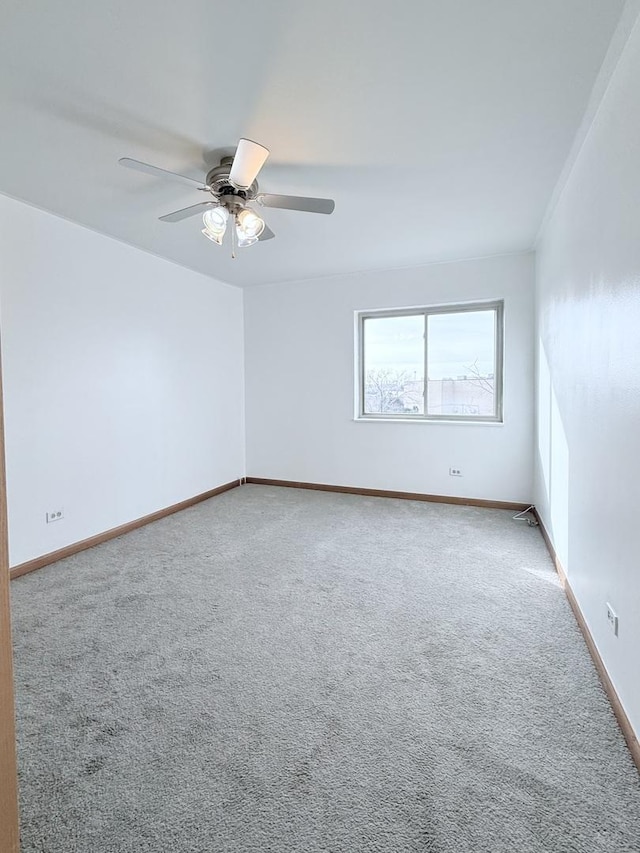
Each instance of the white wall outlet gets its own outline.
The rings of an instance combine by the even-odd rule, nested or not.
[[[450,476],[463,477],[461,469],[455,467],[451,467],[450,466],[449,471]]]
[[[618,616],[609,603],[607,603],[607,617],[610,627],[616,637],[618,634]]]
[[[46,512],[46,523],[48,524],[53,522],[58,521],[64,518],[64,511],[62,507],[57,509],[50,512]]]

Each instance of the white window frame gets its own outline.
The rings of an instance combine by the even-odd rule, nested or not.
[[[490,424],[503,423],[504,349],[504,300],[491,300],[468,303],[457,303],[415,308],[388,309],[356,312],[357,347],[358,367],[357,374],[358,378],[356,420],[377,421],[401,421],[436,422],[451,421],[465,423],[481,423]],[[429,315],[474,312],[478,311],[495,311],[495,317],[495,414],[490,416],[444,414],[440,415],[427,414],[428,350],[428,319]],[[398,316],[424,316],[424,359],[425,363],[423,396],[425,413],[365,413],[365,379],[364,375],[365,320]]]

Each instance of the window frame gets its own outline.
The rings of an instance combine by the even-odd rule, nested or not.
[[[492,300],[419,307],[357,311],[357,351],[358,362],[357,375],[358,379],[356,420],[373,421],[385,421],[448,422],[486,424],[500,424],[504,422],[504,299],[493,299]],[[428,395],[428,319],[430,315],[474,312],[478,311],[495,311],[494,327],[495,331],[495,414],[490,416],[464,415],[447,414],[443,415],[427,414]],[[424,413],[365,413],[365,323],[367,319],[376,319],[400,316],[424,316],[424,385],[423,389]]]

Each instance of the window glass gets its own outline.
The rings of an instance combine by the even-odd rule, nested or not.
[[[424,340],[425,316],[421,315],[372,317],[364,319],[364,414],[376,414],[415,415],[424,413]]]
[[[428,316],[427,346],[428,378],[427,389],[428,415],[447,415],[489,417],[495,415],[495,310],[432,314]]]

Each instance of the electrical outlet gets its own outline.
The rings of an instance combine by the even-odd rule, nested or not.
[[[615,636],[619,635],[618,634],[618,616],[609,603],[607,603],[607,618],[610,626]]]
[[[461,469],[452,467],[451,468],[450,466],[449,471],[450,476],[463,477]]]
[[[64,512],[63,508],[59,508],[50,512],[46,512],[46,523],[48,524],[53,522],[58,521],[64,518]]]

